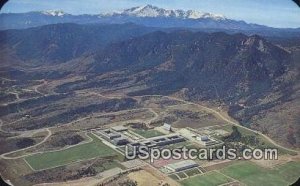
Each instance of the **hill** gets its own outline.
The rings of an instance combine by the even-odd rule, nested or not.
[[[227,34],[222,32],[212,33],[181,31],[171,31],[167,32],[151,30],[134,25],[84,25],[60,24],[29,29],[22,31],[3,31],[8,33],[5,38],[0,40],[0,45],[12,53],[6,62],[7,66],[1,70],[16,79],[61,79],[74,76],[84,76],[84,80],[61,84],[55,88],[55,92],[68,93],[76,90],[95,89],[118,91],[132,95],[158,94],[169,95],[175,95],[191,101],[208,101],[213,104],[227,108],[230,115],[240,121],[243,125],[260,130],[281,143],[299,148],[299,111],[298,107],[299,97],[299,65],[297,61],[299,54],[299,45],[295,47],[295,40],[293,46],[280,45],[281,41],[273,43],[258,35],[249,36],[242,34]],[[31,68],[29,61],[44,60],[37,67]],[[9,65],[10,60],[17,65]],[[106,37],[105,33],[109,33],[110,37]],[[49,40],[49,35],[54,38]]]

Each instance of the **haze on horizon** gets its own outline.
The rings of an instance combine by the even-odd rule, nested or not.
[[[207,12],[217,14],[221,14],[230,19],[243,20],[249,23],[255,23],[273,27],[284,28],[300,28],[300,9],[294,2],[285,0],[221,0],[223,1],[215,0],[112,0],[108,1],[104,0],[86,0],[84,4],[81,0],[54,0],[50,1],[32,0],[11,0],[2,8],[2,13],[17,13],[34,11],[57,10],[62,10],[68,13],[77,15],[80,14],[96,14],[121,10],[133,7],[149,4],[162,8],[169,9],[198,10],[197,11]]]

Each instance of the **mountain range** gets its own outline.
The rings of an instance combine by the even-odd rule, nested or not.
[[[186,11],[182,10],[171,10],[160,8],[151,5],[147,5],[145,6],[135,7],[118,12],[114,12],[106,14],[102,14],[99,16],[123,16],[144,17],[154,17],[156,18],[161,17],[165,17],[181,19],[199,19],[204,18],[218,20],[226,20],[225,16],[203,12],[191,10]]]
[[[143,95],[151,94],[174,95],[193,101],[207,101],[220,104],[228,108],[228,113],[244,125],[261,131],[283,144],[299,147],[300,141],[298,120],[300,99],[299,95],[299,67],[298,63],[300,40],[294,38],[292,43],[284,37],[276,40],[268,40],[258,35],[232,34],[221,32],[208,33],[179,29],[173,29],[146,27],[130,23],[122,24],[69,24],[56,24],[22,30],[8,30],[0,32],[0,51],[5,53],[0,69],[2,77],[17,79],[21,81],[47,79],[57,80],[73,76],[85,77],[85,80],[81,80],[70,83],[63,83],[56,87],[55,93],[69,93],[76,90],[95,89],[119,90],[128,95]],[[57,13],[57,17],[64,16]]]
[[[247,183],[242,179],[224,179],[221,184],[253,184],[258,178],[262,185],[268,182],[287,185],[297,178],[297,167],[293,165],[299,160],[300,136],[300,28],[276,28],[234,20],[222,15],[192,10],[175,10],[146,5],[108,13],[73,15],[60,10],[40,11],[24,13],[0,13],[0,118],[0,168],[1,176],[15,185],[30,185],[70,183],[80,184],[86,182],[93,184],[125,185],[133,183],[133,176],[123,174],[117,178],[103,175],[99,180],[89,182],[90,178],[119,167],[132,174],[129,167],[121,166],[128,160],[115,154],[98,151],[106,147],[93,140],[101,129],[115,129],[111,126],[123,125],[128,128],[131,136],[127,136],[131,143],[151,136],[160,135],[158,126],[168,123],[188,140],[188,145],[192,142],[188,135],[195,132],[201,136],[206,135],[218,144],[213,146],[219,148],[220,141],[224,147],[236,149],[239,156],[245,148],[258,149],[277,149],[280,160],[276,163],[267,150],[269,161],[251,161],[269,177],[265,180],[255,174],[248,174]],[[163,178],[153,176],[157,184],[171,185],[200,183],[199,180],[189,182],[192,178],[181,181],[167,175]],[[223,161],[217,161],[214,156],[202,166],[207,171],[228,170]],[[144,172],[135,172],[137,176],[147,174],[150,169],[145,168]],[[149,173],[162,174],[159,167],[153,170]],[[68,154],[66,161],[61,161],[60,154]],[[84,154],[82,149],[87,149],[88,155]],[[292,177],[288,176],[291,172],[295,173]],[[218,162],[223,165],[216,168]],[[288,167],[290,171],[281,171]],[[44,161],[46,157],[52,161]]]
[[[64,23],[91,24],[99,23],[108,24],[114,24],[133,23],[149,27],[170,28],[181,28],[198,29],[198,31],[228,31],[236,33],[241,32],[247,34],[257,34],[271,36],[280,36],[284,35],[288,37],[299,36],[300,29],[285,28],[287,29],[272,28],[262,25],[247,23],[245,21],[229,19],[222,15],[215,14],[191,10],[169,10],[150,5],[135,7],[115,12],[93,15],[83,14],[85,15],[73,15],[57,10],[22,13],[4,13],[0,14],[0,30],[11,29],[20,29],[33,27],[51,24]]]

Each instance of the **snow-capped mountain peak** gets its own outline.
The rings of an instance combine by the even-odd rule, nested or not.
[[[222,20],[227,19],[222,15],[220,15],[208,13],[192,10],[186,10],[188,11],[182,10],[172,10],[160,8],[152,5],[145,5],[147,6],[142,6],[130,8],[120,12],[115,12],[109,15],[124,15],[138,17],[171,17],[185,19],[194,19],[207,18],[211,18],[217,20]]]
[[[61,17],[67,14],[61,10],[46,10],[48,11],[43,11],[42,14],[52,16],[57,16]]]
[[[169,13],[166,10],[155,7],[151,5],[147,5],[147,6],[134,7],[129,9],[124,10],[122,13],[123,14],[135,16],[142,17],[156,17],[164,15],[166,15]]]

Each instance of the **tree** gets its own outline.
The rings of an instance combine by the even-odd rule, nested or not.
[[[239,131],[237,127],[236,126],[232,126],[232,133],[228,136],[223,139],[225,141],[230,142],[234,142],[241,141],[242,135]]]
[[[121,186],[138,186],[137,182],[129,179],[128,179],[123,182],[118,184]]]

